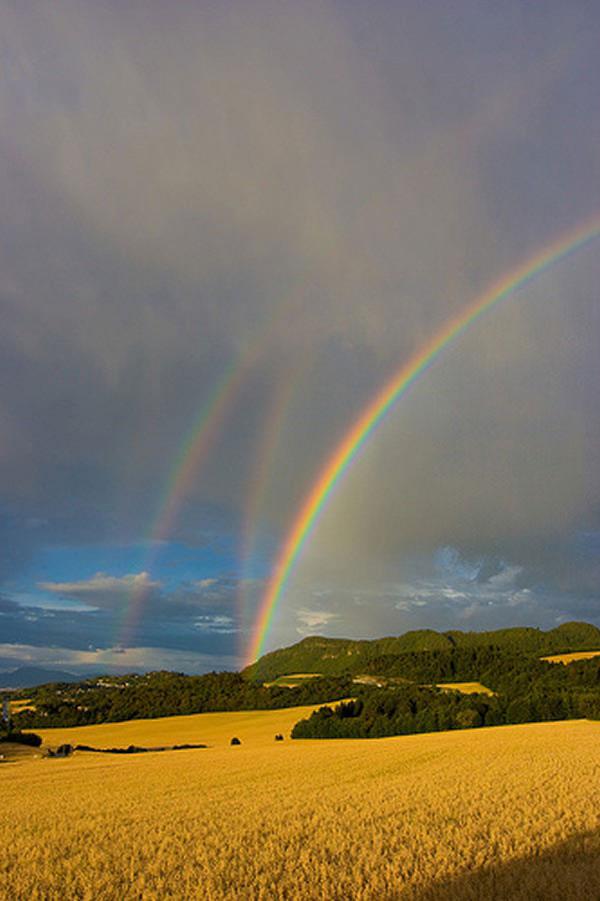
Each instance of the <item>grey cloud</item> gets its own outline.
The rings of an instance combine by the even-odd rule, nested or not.
[[[167,648],[145,647],[122,649],[111,648],[107,650],[90,647],[82,649],[60,646],[42,648],[32,645],[13,643],[1,643],[0,648],[0,664],[3,669],[10,669],[32,663],[60,667],[84,678],[91,674],[108,673],[120,674],[137,671],[143,672],[155,669],[164,669],[193,674],[200,674],[210,670],[234,669],[240,664],[236,656],[222,656],[183,650],[175,650]]]
[[[110,576],[102,572],[97,573],[89,579],[63,583],[49,582],[38,582],[38,588],[57,594],[76,597],[80,599],[85,598],[95,598],[98,594],[102,595],[114,593],[128,592],[132,590],[159,587],[161,583],[150,579],[146,571],[135,574],[131,574],[121,577]]]
[[[49,609],[30,600],[27,606],[5,598],[0,600],[0,623],[2,639],[6,643],[31,645],[40,648],[69,648],[75,651],[85,651],[91,646],[103,651],[111,651],[117,640],[125,639],[128,646],[121,649],[132,655],[140,648],[151,648],[210,655],[214,658],[237,659],[238,649],[237,627],[226,604],[219,603],[203,607],[183,602],[181,596],[172,598],[167,594],[159,594],[154,590],[137,598],[137,618],[125,629],[123,625],[121,608],[109,605],[104,594],[99,600],[94,597],[86,602],[98,605],[91,608]]]
[[[130,292],[125,308],[110,297],[124,276],[110,281],[67,257],[54,239],[54,267],[75,278],[78,312],[68,328],[101,365],[119,373],[140,343],[155,344],[160,355],[180,352],[199,325],[205,334],[245,343],[255,321],[262,331],[270,319],[275,341],[311,343],[318,337],[333,336],[377,348],[389,338],[389,310],[403,292],[403,350],[428,329],[435,308],[449,299],[457,304],[467,285],[455,263],[456,251],[486,229],[487,212],[479,208],[465,146],[446,147],[443,161],[421,159],[432,142],[428,124],[412,115],[410,133],[424,144],[400,149],[386,127],[386,108],[394,101],[380,80],[372,79],[367,61],[356,54],[342,17],[323,4],[305,4],[301,12],[271,4],[237,5],[235,27],[229,15],[198,6],[192,13],[173,10],[172,28],[157,40],[159,23],[150,11],[101,12],[90,3],[58,4],[46,16],[44,43],[55,52],[40,54],[35,29],[26,12],[13,15],[12,36],[31,72],[5,93],[28,144],[18,147],[46,195],[61,198],[66,241],[74,225],[84,228],[79,250],[91,242],[104,246],[107,265],[117,253],[137,268],[138,291]],[[58,295],[51,304],[54,323],[73,315],[73,299]],[[166,305],[148,303],[147,288],[155,282],[172,285]],[[23,116],[14,96],[28,95],[37,115]],[[40,98],[38,82],[48,85]],[[439,272],[446,273],[442,294]],[[440,132],[446,123],[438,111]]]
[[[59,646],[75,650],[87,648],[91,640],[103,644],[113,628],[110,622],[103,614],[96,611],[64,610],[47,609],[30,604],[26,606],[4,598],[0,603],[0,627],[3,642],[15,644],[26,644],[36,647],[46,647]]]
[[[211,616],[205,615],[196,618],[194,625],[198,630],[215,634],[231,634],[237,632],[238,628],[235,623],[232,617],[220,614]]]
[[[515,566],[502,566],[498,575],[484,584],[476,579],[477,567],[472,567],[457,557],[455,570],[432,571],[405,582],[381,582],[362,587],[345,588],[335,585],[309,593],[308,589],[292,589],[287,601],[291,609],[295,609],[300,634],[317,634],[335,637],[340,635],[357,639],[374,638],[383,635],[396,635],[411,629],[430,628],[440,631],[452,629],[470,630],[495,629],[517,626],[537,626],[547,630],[562,622],[572,620],[598,621],[598,602],[565,596],[563,592],[541,584],[527,588],[520,587],[520,569]],[[281,617],[269,638],[268,649],[273,649],[282,644],[286,635],[286,628]],[[464,565],[473,571],[467,576],[461,574]],[[300,613],[309,612],[308,621],[304,624]],[[314,622],[309,620],[313,607],[316,614]],[[326,597],[326,612],[322,607]],[[306,601],[313,601],[310,609]]]
[[[311,608],[301,608],[296,611],[296,617],[298,621],[297,631],[302,635],[318,633],[331,622],[339,619],[339,615],[328,610]]]

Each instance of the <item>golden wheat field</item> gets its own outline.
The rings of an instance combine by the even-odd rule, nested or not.
[[[574,661],[590,659],[600,655],[600,651],[582,651],[578,652],[572,652],[564,654],[545,656],[541,658],[541,659],[549,662],[567,664]]]
[[[297,687],[304,680],[316,678],[323,675],[320,673],[297,673],[295,674],[283,675],[270,682],[263,683],[265,687],[276,686]]]
[[[446,690],[453,690],[465,694],[480,693],[490,696],[495,693],[479,682],[449,682],[447,683],[438,683],[436,687]]]
[[[44,741],[159,745],[169,729],[169,743],[206,740],[209,749],[116,756],[80,752],[67,759],[34,759],[31,755],[0,766],[2,789],[1,822],[0,897],[8,899],[321,899],[575,899],[600,898],[600,723],[581,721],[501,727],[372,740],[274,742],[274,732],[286,732],[301,710],[235,714],[212,714],[44,732]],[[243,741],[238,748],[225,744],[234,733]]]
[[[152,719],[144,719],[71,728],[61,728],[35,731],[42,736],[45,745],[56,747],[66,742],[73,744],[83,744],[98,748],[125,747],[132,744],[144,747],[153,747],[189,743],[204,743],[212,748],[227,746],[234,735],[243,743],[250,742],[253,747],[272,744],[276,733],[288,734],[299,719],[306,717],[321,704],[301,707],[276,710],[255,710],[198,714]]]
[[[9,710],[11,715],[22,712],[26,710],[35,710],[35,705],[32,704],[30,699],[19,699],[9,701]]]

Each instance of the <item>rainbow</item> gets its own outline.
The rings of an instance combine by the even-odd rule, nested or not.
[[[251,664],[262,654],[265,641],[277,607],[294,565],[328,499],[342,476],[384,417],[417,379],[431,366],[444,350],[501,300],[509,296],[550,266],[600,235],[600,215],[596,214],[526,259],[490,287],[452,319],[412,357],[400,367],[368,403],[334,450],[308,493],[295,518],[277,559],[260,606],[247,655],[246,664]]]
[[[149,572],[162,544],[171,533],[177,516],[186,497],[190,494],[199,472],[222,429],[233,405],[248,377],[248,373],[261,357],[273,334],[277,319],[270,327],[258,335],[240,356],[234,357],[223,372],[190,428],[167,475],[145,542],[150,547],[141,567],[144,572]],[[115,647],[126,646],[136,623],[139,619],[148,590],[143,582],[134,582],[129,600],[125,606],[116,628]]]
[[[142,566],[144,572],[149,572],[161,544],[171,532],[177,515],[185,498],[189,493],[200,469],[222,428],[231,407],[245,379],[249,362],[247,356],[241,361],[235,360],[229,364],[214,388],[188,433],[170,470],[146,539],[149,549]],[[134,581],[130,597],[117,626],[115,646],[126,646],[140,614],[148,589],[146,584]]]
[[[285,417],[291,403],[292,396],[297,386],[299,367],[296,363],[284,377],[279,378],[273,391],[254,455],[254,466],[248,482],[248,487],[244,507],[244,519],[240,545],[241,578],[238,593],[238,608],[241,622],[245,621],[248,606],[247,597],[250,572],[250,563],[254,550],[260,511],[267,491],[268,482],[280,443]],[[242,656],[246,650],[244,646],[239,649]]]
[[[170,534],[185,497],[192,491],[198,472],[222,429],[231,407],[247,376],[248,363],[232,362],[216,386],[211,396],[202,409],[198,418],[190,430],[167,477],[163,494],[150,533],[154,541],[162,541]]]

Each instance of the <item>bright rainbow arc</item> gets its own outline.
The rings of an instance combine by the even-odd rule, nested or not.
[[[600,235],[600,215],[596,215],[529,257],[506,276],[495,282],[477,299],[451,320],[420,350],[392,376],[369,403],[339,443],[315,482],[297,515],[281,550],[261,604],[245,665],[253,663],[263,652],[263,648],[274,614],[295,562],[327,501],[345,471],[372,433],[390,410],[422,373],[436,360],[443,350],[497,303],[510,295],[551,265]]]

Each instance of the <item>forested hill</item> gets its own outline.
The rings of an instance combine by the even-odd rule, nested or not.
[[[396,734],[376,730],[430,728],[435,718],[436,729],[450,722],[450,728],[459,727],[465,717],[458,716],[466,702],[441,698],[433,687],[440,682],[479,681],[496,694],[496,701],[485,701],[487,713],[477,720],[481,723],[526,721],[531,718],[600,715],[600,657],[562,667],[538,660],[543,654],[600,649],[600,630],[586,623],[568,623],[545,633],[535,628],[517,628],[488,632],[474,632],[418,630],[397,637],[358,641],[312,637],[267,655],[241,673],[210,673],[199,677],[167,672],[100,677],[76,683],[57,682],[12,693],[14,705],[12,726],[22,729],[85,724],[215,711],[279,708],[324,703],[355,696],[379,695],[381,684],[393,692],[417,691],[406,700],[420,715],[419,723],[408,722],[404,711],[401,725],[379,724],[373,734]],[[270,684],[280,676],[297,673],[316,674],[315,678],[296,680],[294,685]],[[377,707],[372,709],[366,702],[360,716],[380,718]],[[421,708],[425,702],[441,715],[424,714]],[[371,734],[371,725],[355,735]],[[450,706],[454,712],[449,721],[447,716]],[[357,719],[351,730],[360,729]],[[317,716],[318,731],[322,724]]]
[[[323,703],[351,696],[354,688],[351,678],[337,676],[309,679],[294,687],[258,685],[243,678],[240,673],[210,673],[199,676],[191,676],[180,673],[161,671],[141,675],[133,674],[118,677],[106,676],[77,683],[52,683],[12,693],[13,702],[24,701],[24,706],[11,715],[12,726],[16,729],[44,728],[82,725],[217,711],[273,709]]]
[[[519,627],[483,632],[463,632],[455,630],[444,632],[425,630],[410,631],[399,636],[370,640],[352,640],[317,637],[309,637],[287,648],[279,649],[264,656],[241,672],[244,677],[255,682],[269,681],[284,675],[296,673],[319,673],[325,675],[357,674],[374,671],[373,664],[381,659],[421,651],[446,651],[457,648],[497,647],[508,652],[540,656],[545,653],[565,653],[571,651],[600,650],[600,629],[588,623],[569,622],[546,632],[536,628]]]

